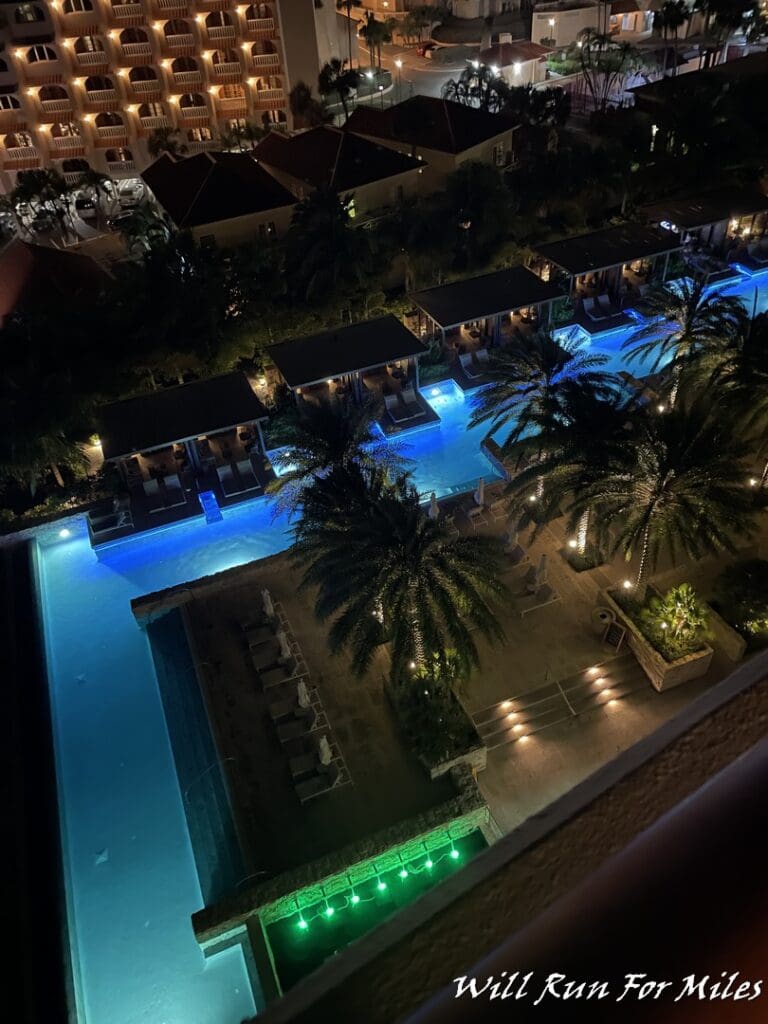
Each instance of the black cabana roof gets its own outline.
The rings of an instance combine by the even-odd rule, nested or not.
[[[661,228],[636,224],[625,224],[537,246],[536,253],[572,275],[576,275],[606,269],[641,259],[672,252],[681,248],[681,242],[674,232]]]
[[[158,448],[206,434],[213,433],[265,418],[268,413],[242,372],[234,372],[211,378],[156,391],[103,406],[98,415],[104,460],[114,460],[134,453]]]
[[[291,388],[309,385],[344,374],[373,368],[396,360],[425,353],[425,346],[393,314],[283,342],[269,348],[269,354],[286,382]]]
[[[519,266],[413,293],[411,301],[443,328],[450,328],[467,322],[497,315],[565,296],[567,292],[555,282],[546,282],[526,268]]]

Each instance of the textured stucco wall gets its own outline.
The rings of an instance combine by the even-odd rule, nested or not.
[[[549,809],[511,833],[483,855],[499,867],[453,901],[446,886],[434,915],[403,935],[404,914],[372,936],[367,952],[362,945],[349,949],[346,976],[342,976],[343,956],[326,968],[325,981],[338,983],[322,992],[323,970],[259,1019],[264,1024],[270,1021],[366,1020],[367,1024],[393,1024],[458,975],[593,871],[605,858],[623,848],[632,838],[766,735],[768,723],[768,682],[764,664],[752,661],[659,730],[572,792],[585,807],[567,816],[570,793],[553,807],[563,824],[547,829]],[[602,792],[589,802],[589,787],[601,785]],[[618,771],[617,781],[604,788],[611,771]],[[633,757],[638,768],[620,774]],[[467,875],[481,867],[476,863],[464,870]],[[366,959],[378,942],[380,953]],[[356,969],[349,973],[349,963],[356,961]]]

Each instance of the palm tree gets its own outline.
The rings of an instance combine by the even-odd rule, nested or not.
[[[147,251],[169,242],[174,232],[173,227],[168,218],[155,210],[149,203],[145,202],[130,211],[130,217],[120,225],[120,233],[125,240],[129,250],[140,249]]]
[[[646,409],[635,413],[635,431],[631,444],[622,445],[621,456],[593,478],[586,478],[570,508],[575,517],[586,509],[594,509],[601,540],[613,554],[621,550],[628,561],[638,553],[639,562],[633,586],[638,589],[663,548],[675,559],[681,552],[695,559],[724,550],[734,552],[734,537],[750,533],[754,511],[751,493],[745,482],[746,445],[734,437],[729,421],[713,416],[710,399],[701,396],[687,407],[682,402],[663,415],[654,415]],[[615,532],[613,542],[608,544],[608,530]]]
[[[545,451],[540,461],[522,470],[507,486],[505,493],[510,496],[512,505],[524,510],[532,487],[542,478],[546,483],[538,510],[536,530],[563,512],[570,514],[574,499],[589,482],[606,473],[608,467],[622,465],[625,447],[632,444],[634,417],[637,406],[637,396],[628,396],[618,391],[595,390],[591,386],[578,382],[569,388],[558,408],[558,413],[547,434]],[[572,545],[580,556],[585,556],[590,536],[591,507],[580,507],[575,515],[569,515],[567,530],[572,536]]]
[[[345,123],[348,118],[348,101],[352,94],[352,90],[356,87],[358,78],[357,72],[346,67],[346,63],[337,58],[333,58],[320,69],[318,80],[318,90],[321,96],[326,99],[333,94],[337,95],[342,106]]]
[[[369,402],[348,410],[326,403],[305,405],[301,415],[296,415],[290,426],[290,439],[287,446],[271,458],[278,472],[276,479],[268,486],[268,492],[275,496],[275,512],[295,514],[300,507],[304,490],[317,477],[336,467],[346,468],[353,463],[367,468],[383,467],[394,477],[404,472],[408,461],[402,454],[402,447],[382,438],[376,427],[378,409],[375,403]]]
[[[318,478],[305,494],[302,518],[296,527],[292,558],[304,571],[301,585],[316,587],[315,613],[321,622],[333,617],[328,643],[334,653],[347,649],[351,652],[352,672],[361,677],[369,668],[382,638],[382,623],[391,640],[391,680],[399,684],[407,677],[408,669],[445,668],[451,650],[464,672],[480,662],[473,629],[491,641],[504,637],[492,605],[503,598],[507,590],[498,577],[504,557],[499,539],[483,536],[452,538],[442,524],[424,515],[417,491],[403,475],[391,483],[384,469],[366,469],[354,463]]]
[[[707,294],[703,281],[685,278],[680,281],[661,285],[650,291],[645,299],[649,320],[647,324],[636,331],[624,342],[623,347],[629,349],[628,362],[653,356],[653,369],[657,370],[663,363],[671,367],[672,381],[669,404],[675,404],[681,373],[695,359],[725,345],[745,331],[748,320],[746,311],[739,298],[722,296],[716,293]]]
[[[668,53],[667,41],[670,32],[674,41],[674,62],[673,75],[677,75],[678,49],[678,31],[690,17],[690,11],[684,0],[665,0],[660,9],[653,14],[653,29],[661,29],[664,42],[664,64],[662,73],[665,77],[667,73]]]
[[[89,194],[94,202],[96,213],[97,223],[101,223],[103,219],[101,202],[102,198],[112,199],[114,194],[111,178],[90,167],[81,174],[76,187],[81,191]]]
[[[345,11],[347,22],[348,46],[348,57],[349,67],[353,69],[352,25],[351,10],[353,6],[356,7],[360,6],[360,0],[336,0],[336,9]]]
[[[152,157],[156,158],[165,153],[175,158],[186,155],[188,148],[177,129],[165,127],[153,130],[147,139],[147,149]]]
[[[298,81],[289,94],[289,107],[292,114],[299,127],[313,127],[333,121],[333,115],[329,112],[323,99],[318,100],[313,96],[312,88],[302,81]]]
[[[365,21],[359,31],[359,35],[365,42],[369,51],[371,68],[376,65],[376,54],[377,46],[380,45],[380,40],[382,29],[382,23],[377,20],[371,11],[367,11]]]
[[[487,372],[489,383],[476,395],[468,429],[484,423],[490,424],[489,434],[511,427],[501,446],[504,455],[532,455],[538,460],[549,448],[549,436],[566,418],[565,403],[569,393],[575,387],[590,389],[597,397],[609,396],[617,386],[615,378],[601,369],[607,361],[607,356],[584,351],[582,342],[556,341],[549,333],[539,332],[531,337],[515,339],[505,348],[492,353]]]

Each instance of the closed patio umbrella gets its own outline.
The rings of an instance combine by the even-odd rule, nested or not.
[[[297,698],[299,706],[303,708],[308,708],[311,704],[310,694],[305,680],[301,679],[297,685]]]
[[[535,584],[537,587],[541,586],[547,582],[548,574],[548,562],[546,553],[543,553],[536,568],[535,577]]]
[[[483,508],[484,502],[484,496],[485,482],[484,477],[479,477],[477,488],[474,494],[474,500],[476,505]]]
[[[429,505],[428,514],[431,519],[439,519],[440,511],[436,495],[437,494],[433,491],[430,496],[430,503]]]
[[[266,617],[270,619],[274,618],[275,613],[274,611],[274,607],[271,595],[268,589],[264,588],[261,592],[263,610]]]
[[[515,549],[518,544],[518,528],[516,523],[510,523],[507,527],[505,533],[505,551],[509,552]]]
[[[289,641],[287,636],[283,630],[280,630],[276,633],[280,648],[280,660],[284,662],[290,660],[292,653]]]
[[[319,760],[322,765],[327,766],[332,763],[332,751],[330,745],[326,736],[321,736],[318,747]]]

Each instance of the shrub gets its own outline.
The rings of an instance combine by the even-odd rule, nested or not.
[[[768,560],[754,559],[728,567],[718,578],[715,583],[715,598],[719,609],[724,618],[735,628],[748,637],[768,639]]]
[[[670,589],[663,597],[652,596],[637,616],[637,623],[646,637],[666,660],[672,661],[693,653],[701,648],[706,631],[707,615],[705,607],[699,600],[691,584],[684,583]]]

